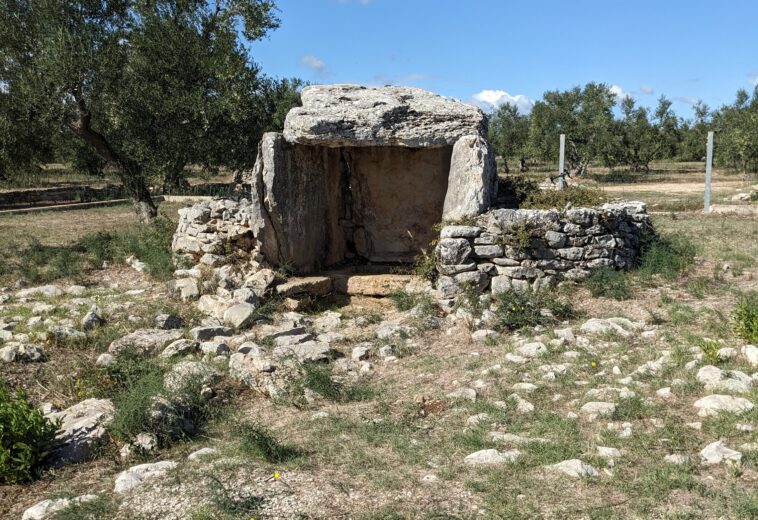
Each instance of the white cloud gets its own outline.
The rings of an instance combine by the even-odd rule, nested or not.
[[[654,89],[649,85],[643,85],[639,88],[642,93],[647,95],[652,94],[654,93]]]
[[[611,92],[616,95],[616,101],[620,103],[625,97],[634,98],[631,94],[625,91],[618,85],[613,84],[610,88]]]
[[[754,87],[758,87],[758,69],[757,69],[753,71],[748,75],[748,80],[750,84]]]
[[[521,114],[528,114],[534,105],[534,101],[522,94],[512,95],[503,90],[483,90],[472,95],[472,103],[487,111],[492,111],[504,103],[510,103],[515,105]]]
[[[326,77],[330,75],[327,69],[326,63],[322,60],[311,54],[305,54],[300,58],[299,63],[304,66],[310,69],[317,77],[322,78]]]

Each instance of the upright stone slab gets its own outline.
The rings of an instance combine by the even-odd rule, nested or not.
[[[494,151],[483,137],[479,135],[471,135],[460,138],[453,147],[448,180],[447,193],[445,198],[442,219],[446,221],[457,221],[464,218],[476,216],[486,211],[497,197],[497,175]]]

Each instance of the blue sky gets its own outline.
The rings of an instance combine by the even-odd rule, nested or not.
[[[373,85],[394,84],[416,86],[487,107],[509,99],[525,109],[546,90],[565,89],[592,81],[603,82],[651,107],[662,93],[674,101],[674,108],[680,116],[691,117],[691,103],[700,98],[714,108],[733,101],[737,88],[752,89],[758,80],[758,0],[703,1],[699,0],[617,1],[574,0],[570,1],[442,0],[278,0],[282,25],[265,40],[252,44],[251,54],[267,74],[278,77],[297,76],[314,83],[346,82]]]

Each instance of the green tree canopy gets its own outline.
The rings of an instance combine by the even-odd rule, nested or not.
[[[734,103],[723,107],[714,117],[714,124],[717,134],[717,157],[726,165],[737,169],[745,174],[758,171],[758,87],[756,87],[750,96],[745,90],[738,90]]]
[[[566,134],[566,160],[570,170],[581,175],[592,160],[600,160],[606,163],[612,163],[615,139],[613,109],[616,98],[607,84],[588,83],[584,88],[576,87],[566,91],[548,91],[543,95],[543,99],[537,102],[532,111],[529,132],[529,147],[534,157],[545,160],[557,160],[559,149],[559,134]]]
[[[529,132],[529,117],[519,114],[517,106],[510,103],[503,103],[491,116],[489,122],[489,139],[497,155],[501,156],[505,163],[506,172],[508,172],[508,159],[514,157],[524,158]]]
[[[261,38],[279,25],[273,1],[263,0],[6,0],[0,7],[0,172],[7,177],[20,165],[24,167],[46,160],[54,133],[69,132],[114,167],[133,199],[137,213],[143,221],[157,214],[147,186],[156,182],[168,189],[181,183],[186,165],[195,164],[211,169],[226,166],[237,169],[250,167],[258,138],[281,117],[279,105],[296,102],[298,82],[274,81],[263,76],[257,65],[248,58],[245,44]]]

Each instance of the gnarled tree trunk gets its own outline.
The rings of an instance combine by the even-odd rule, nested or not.
[[[157,216],[157,209],[149,191],[147,184],[139,167],[121,157],[111,146],[106,137],[91,128],[91,114],[81,94],[80,89],[74,89],[72,93],[79,110],[79,118],[69,122],[68,126],[72,131],[95,149],[99,155],[116,167],[122,183],[132,198],[135,212],[140,223],[146,223]]]

